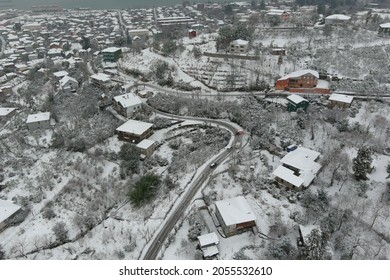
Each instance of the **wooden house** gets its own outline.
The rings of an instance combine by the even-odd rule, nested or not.
[[[288,102],[287,107],[288,111],[292,112],[296,112],[299,109],[307,110],[305,109],[307,109],[309,105],[309,101],[299,95],[295,94],[292,94],[287,97]]]
[[[292,88],[312,88],[316,87],[317,83],[318,83],[319,75],[317,71],[311,70],[299,70],[294,72],[293,72],[277,80],[276,85],[276,90],[287,90],[287,91]]]

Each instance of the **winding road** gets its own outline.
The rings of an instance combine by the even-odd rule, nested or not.
[[[188,187],[188,189],[183,192],[181,199],[172,209],[165,219],[161,228],[157,230],[151,241],[144,249],[141,255],[141,259],[151,260],[156,259],[163,245],[167,239],[170,233],[192,201],[197,192],[201,189],[202,185],[207,181],[209,177],[213,172],[215,168],[231,155],[234,151],[234,149],[226,149],[213,158],[215,159],[212,161],[218,164],[213,168],[208,166],[206,167],[194,177],[192,182]],[[240,141],[241,136],[236,133],[238,129],[231,123],[227,121],[183,116],[179,116],[158,111],[153,109],[155,113],[161,116],[181,120],[189,120],[202,121],[206,123],[216,125],[230,131],[234,137],[231,146],[234,147],[237,142]]]

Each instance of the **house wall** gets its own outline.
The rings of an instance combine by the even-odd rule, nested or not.
[[[41,121],[37,122],[27,123],[27,126],[29,130],[43,129],[47,129],[50,128],[50,120],[45,120],[47,121]]]
[[[103,59],[104,61],[115,62],[121,57],[122,53],[122,52],[123,51],[119,50],[115,52],[103,52]]]
[[[130,133],[125,132],[117,131],[118,137],[118,139],[122,141],[126,141],[131,142],[137,144],[143,140],[149,137],[153,134],[153,130],[151,128],[149,129],[141,135],[138,135]]]
[[[333,108],[335,107],[340,108],[349,108],[350,106],[350,104],[348,103],[337,101],[331,100],[330,107]]]
[[[246,53],[248,49],[248,45],[239,45],[231,44],[229,48],[229,52],[232,53],[238,54],[245,53]]]
[[[151,145],[151,146],[147,148],[149,149],[139,149],[140,152],[147,157],[150,157],[153,153],[155,150],[155,145]]]
[[[279,186],[285,187],[292,190],[298,191],[302,190],[302,185],[298,187],[297,187],[286,181],[278,177],[275,177],[275,181],[277,182]]]

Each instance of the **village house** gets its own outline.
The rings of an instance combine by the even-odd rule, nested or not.
[[[289,19],[291,14],[284,10],[274,9],[270,9],[266,14],[267,17],[277,17],[284,21]]]
[[[307,109],[309,105],[309,101],[299,95],[295,94],[292,94],[287,97],[288,102],[287,107],[288,111],[292,112],[296,112],[299,109],[307,110],[305,109]]]
[[[131,93],[126,94],[113,97],[113,107],[117,112],[125,117],[131,117],[135,111],[140,110],[142,107],[142,103],[141,99],[137,96]]]
[[[43,113],[33,114],[28,116],[26,123],[29,130],[43,129],[47,129],[50,128],[50,112],[45,112]]]
[[[219,254],[219,251],[217,245],[219,244],[219,240],[217,234],[216,236],[215,232],[210,232],[212,233],[205,234],[197,237],[198,241],[198,245],[201,250],[203,254],[203,258],[205,259],[209,259]]]
[[[63,71],[54,72],[53,74],[58,81],[62,79],[64,77],[69,75],[70,74],[66,71],[62,70]]]
[[[354,98],[353,96],[336,93],[333,93],[329,98],[330,104],[328,105],[332,108],[336,107],[339,108],[349,108]]]
[[[246,200],[243,196],[240,196],[232,198],[218,201],[215,202],[216,211],[215,213],[225,235],[228,237],[238,234],[244,231],[251,230],[256,224],[256,218]]]
[[[243,54],[247,53],[249,45],[249,42],[245,40],[239,39],[232,41],[229,46],[229,53],[236,54]]]
[[[280,161],[281,165],[276,168],[273,173],[275,181],[281,186],[284,186],[290,189],[297,190],[301,190],[308,187],[313,181],[321,168],[321,165],[316,162],[321,154],[317,152],[303,147],[299,147],[294,150],[287,153]]]
[[[116,133],[118,134],[118,139],[122,141],[128,141],[134,143],[138,143],[145,139],[149,138],[153,133],[153,132],[152,128],[153,124],[134,120],[130,120],[125,123],[116,129]]]
[[[65,76],[59,81],[60,87],[63,91],[67,92],[76,91],[78,87],[78,81],[75,79],[69,76]]]
[[[122,49],[120,48],[114,47],[110,47],[101,51],[101,52],[103,56],[103,60],[106,62],[115,62],[119,60],[119,59],[122,55]]]
[[[91,84],[95,85],[99,87],[103,87],[107,85],[108,85],[111,80],[110,76],[106,74],[102,73],[97,73],[99,74],[95,74],[90,77],[91,79]]]
[[[299,70],[286,75],[276,81],[276,85],[275,86],[276,90],[283,90],[291,92],[300,93],[314,93],[327,94],[330,92],[327,81],[319,80],[319,74],[317,71],[305,69],[306,70]]]
[[[156,148],[157,144],[157,142],[152,140],[146,139],[145,139],[138,143],[136,147],[137,147],[141,154],[141,158],[144,158],[149,157],[152,155]]]
[[[10,222],[17,214],[21,212],[21,207],[5,200],[0,200],[0,232],[2,232],[8,225],[9,227]]]
[[[390,35],[390,23],[382,23],[384,24],[380,24],[378,33],[381,34]]]
[[[8,119],[15,114],[16,110],[16,108],[0,108],[0,123],[7,120]]]
[[[0,89],[2,93],[2,94],[7,95],[9,95],[13,93],[13,91],[12,86],[8,85],[5,85],[0,88]]]
[[[288,90],[291,88],[311,88],[316,87],[319,77],[319,75],[317,71],[311,70],[299,70],[288,74],[281,78],[277,80],[276,85],[276,90]]]
[[[332,14],[334,15],[330,15],[325,18],[325,25],[345,25],[349,23],[351,18],[352,17],[344,15],[342,14]]]

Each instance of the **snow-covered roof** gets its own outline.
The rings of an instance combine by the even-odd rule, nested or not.
[[[157,142],[152,140],[146,139],[143,140],[138,144],[135,146],[138,148],[145,150],[147,149],[156,143]]]
[[[215,232],[210,232],[212,233],[205,234],[197,237],[198,240],[201,247],[204,247],[212,245],[219,244],[219,240]]]
[[[101,51],[103,53],[113,53],[121,50],[121,48],[115,47],[111,47],[107,48]]]
[[[287,168],[282,165],[280,165],[274,170],[273,175],[289,183],[298,188],[301,187],[304,182],[305,181],[301,178],[295,175],[293,171]]]
[[[307,102],[309,101],[299,95],[295,94],[291,94],[293,95],[289,95],[287,98],[287,99],[295,104],[298,104],[305,101]]]
[[[0,117],[2,117],[6,116],[15,110],[17,109],[15,108],[0,108]]]
[[[291,78],[298,78],[304,75],[309,74],[313,75],[314,76],[318,79],[319,77],[319,73],[317,71],[308,69],[303,69],[305,70],[298,70],[286,75],[278,80],[285,80]]]
[[[350,104],[353,100],[354,97],[352,96],[340,94],[334,93],[329,97],[329,100],[334,101],[346,103]]]
[[[390,23],[384,23],[379,25],[381,26],[379,27],[384,28],[390,28]]]
[[[32,114],[28,116],[26,123],[32,123],[41,121],[45,121],[50,120],[50,112],[43,112],[45,113]]]
[[[232,41],[233,46],[234,45],[245,46],[249,44],[249,41],[244,40],[240,39],[239,39]]]
[[[60,81],[60,85],[63,86],[65,86],[68,81],[71,81],[75,83],[78,83],[77,80],[69,76],[64,76]]]
[[[274,9],[270,9],[267,13],[267,15],[281,15],[287,11],[284,10]]]
[[[350,18],[352,17],[341,14],[332,14],[334,15],[330,15],[325,18],[326,19],[338,20],[342,20],[345,21],[350,20]]]
[[[236,197],[215,202],[217,208],[226,226],[234,225],[257,220],[256,217],[253,213],[250,207],[243,196]]]
[[[5,200],[0,200],[0,223],[1,223],[7,219],[15,213],[21,209],[21,207]]]
[[[295,150],[290,152],[279,161],[285,165],[290,166],[299,170],[299,177],[303,179],[305,187],[309,186],[316,176],[321,167],[321,165],[315,162],[320,155],[320,153],[303,147],[299,147]]]
[[[153,126],[153,124],[139,121],[134,120],[130,120],[128,121],[116,129],[118,131],[127,133],[131,133],[137,135],[141,135]]]
[[[202,248],[203,256],[205,257],[209,257],[219,254],[219,250],[218,250],[217,246],[210,246],[208,247]]]
[[[117,96],[114,97],[114,100],[120,104],[125,108],[131,107],[134,106],[141,105],[142,103],[141,99],[137,96],[131,93],[126,94]]]
[[[95,74],[91,76],[91,78],[99,81],[106,82],[110,81],[111,79],[109,75],[102,73],[97,73],[99,74]]]
[[[61,78],[65,76],[67,76],[70,74],[66,71],[57,71],[59,72],[55,72],[52,74],[58,78]]]

